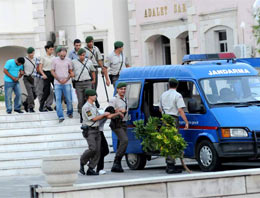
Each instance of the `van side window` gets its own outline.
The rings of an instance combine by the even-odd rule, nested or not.
[[[186,107],[184,109],[185,112],[188,112],[187,108],[188,106],[188,102],[190,99],[194,99],[199,107],[200,104],[202,104],[202,101],[199,93],[194,83],[193,82],[185,81],[179,81],[179,86],[178,84],[177,92],[179,92],[183,97]]]
[[[168,87],[168,82],[156,82],[158,83],[154,83],[153,86],[153,105],[155,106],[159,106],[159,102],[160,98],[163,93],[163,92],[167,91]]]
[[[141,83],[127,83],[126,98],[128,102],[128,108],[130,109],[134,109],[138,108],[139,104],[139,99],[141,87]]]

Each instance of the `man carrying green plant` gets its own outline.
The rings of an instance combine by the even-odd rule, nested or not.
[[[181,116],[185,123],[185,127],[184,128],[185,130],[189,128],[189,124],[186,116],[184,112],[183,108],[185,108],[185,104],[182,95],[176,91],[176,90],[178,86],[178,82],[179,81],[174,78],[170,78],[168,82],[169,84],[169,90],[168,90],[161,95],[159,104],[160,110],[163,114],[171,115],[174,119],[176,128],[179,129],[179,121],[178,116]],[[182,171],[175,168],[175,159],[171,157],[167,157],[166,162],[167,163],[166,172],[169,174],[175,173],[179,173]]]

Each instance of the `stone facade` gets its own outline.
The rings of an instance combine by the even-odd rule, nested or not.
[[[168,0],[164,1],[148,0],[128,0],[131,53],[133,65],[137,66],[142,65],[180,64],[183,56],[188,53],[208,53],[231,52],[235,52],[238,57],[249,57],[254,56],[255,43],[255,39],[252,32],[252,27],[254,23],[253,10],[253,6],[254,0],[245,1],[241,0],[233,0],[229,1],[221,0],[217,2],[212,0],[207,1],[199,0]],[[246,24],[245,28],[240,27],[241,22]],[[241,54],[242,46],[246,53]]]

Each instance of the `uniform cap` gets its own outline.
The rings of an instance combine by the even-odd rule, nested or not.
[[[123,47],[124,43],[121,41],[116,41],[114,44],[115,49],[116,48],[120,48]]]
[[[94,40],[95,39],[91,36],[87,36],[89,37],[86,37],[85,41],[87,42],[85,43],[88,43]]]
[[[117,89],[124,87],[128,86],[127,85],[126,83],[122,82],[120,82],[119,84],[118,82]]]
[[[86,53],[86,50],[82,48],[80,48],[77,53],[79,55],[83,55],[81,54]]]
[[[168,82],[172,82],[173,83],[178,84],[178,80],[174,78],[170,78]]]
[[[61,52],[62,46],[57,46],[56,50],[56,54],[57,53]]]
[[[28,47],[30,48],[27,48],[27,54],[30,54],[34,52],[36,50],[32,47]]]
[[[91,96],[97,95],[95,90],[91,89],[86,89],[85,92],[86,97]]]

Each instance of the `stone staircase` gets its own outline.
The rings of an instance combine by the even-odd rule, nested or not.
[[[42,157],[55,154],[73,154],[80,155],[87,147],[87,142],[82,137],[78,115],[74,113],[74,118],[70,119],[67,117],[63,123],[58,123],[56,112],[49,112],[45,113],[36,113],[32,114],[26,113],[24,114],[0,115],[0,176],[21,175],[38,175],[42,174],[41,169]],[[105,129],[105,135],[110,146],[112,143],[110,130],[107,123]],[[106,163],[110,163],[113,158],[113,152],[110,155],[106,157]]]
[[[46,112],[42,113],[38,112],[37,113],[11,114],[11,115],[1,112],[0,117],[0,176],[34,175],[41,175],[42,173],[41,169],[42,159],[44,156],[60,154],[70,154],[81,155],[88,146],[86,141],[82,136],[79,120],[79,115],[74,112],[74,117],[71,119],[66,117],[64,123],[58,123],[56,112]],[[106,122],[104,129],[104,133],[108,143],[110,151],[109,155],[105,159],[105,169],[110,169],[115,155],[113,151],[111,131],[109,127],[109,122]],[[147,166],[160,165],[165,164],[163,159],[149,161]],[[124,157],[123,159],[122,167],[127,167]]]

